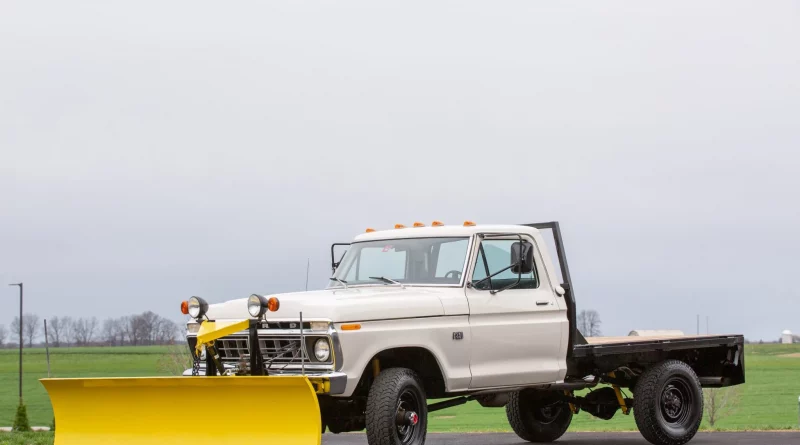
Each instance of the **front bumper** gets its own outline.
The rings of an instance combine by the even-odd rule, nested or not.
[[[286,372],[274,371],[269,374],[275,376],[292,376],[305,375],[314,386],[316,390],[317,394],[336,395],[344,394],[347,382],[347,375],[341,372],[308,372],[304,374],[297,372]],[[205,369],[205,364],[201,363],[198,372],[199,376],[203,376],[206,374]],[[193,376],[193,371],[191,368],[183,372],[182,376]],[[225,364],[226,369],[228,368],[235,370],[236,366],[233,364]],[[230,376],[230,378],[236,378],[236,376]]]

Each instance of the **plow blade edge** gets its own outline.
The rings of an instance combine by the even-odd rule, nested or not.
[[[321,444],[321,422],[318,401],[313,387],[307,378],[301,376],[239,377],[227,376],[209,377],[192,377],[105,378],[83,379],[43,379],[42,382],[49,394],[54,411],[56,423],[55,445],[119,445],[190,444],[194,445],[257,444],[315,445]]]

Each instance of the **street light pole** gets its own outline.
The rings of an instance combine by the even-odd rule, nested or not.
[[[23,283],[19,282],[21,283],[9,284],[9,286],[19,286],[20,305],[19,326],[19,393],[20,405],[22,402],[22,387],[23,365]]]

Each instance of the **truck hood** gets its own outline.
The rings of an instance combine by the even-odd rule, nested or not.
[[[277,312],[267,312],[266,317],[268,321],[298,320],[301,311],[304,320],[321,319],[336,322],[363,321],[383,319],[412,318],[446,315],[440,299],[444,291],[434,288],[408,287],[404,289],[397,286],[353,287],[347,289],[338,288],[314,291],[279,294],[267,294],[268,297],[278,297],[281,306]],[[251,318],[247,310],[247,297],[209,305],[208,318],[214,320]]]

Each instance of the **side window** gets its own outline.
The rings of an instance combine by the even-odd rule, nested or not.
[[[382,247],[370,247],[362,249],[358,261],[348,272],[346,280],[361,281],[366,281],[371,276],[383,276],[387,278],[398,280],[402,280],[406,278],[406,251],[396,251],[393,245],[389,243]]]
[[[468,239],[463,239],[455,241],[447,242],[440,244],[435,272],[435,278],[447,278],[447,282],[458,283],[460,280],[462,271],[463,271],[465,259],[465,253],[467,249]]]
[[[472,281],[477,282],[488,276],[504,269],[504,271],[480,284],[476,288],[483,290],[502,288],[517,281],[519,275],[511,270],[512,245],[519,240],[484,240],[481,244],[473,274]],[[520,282],[516,288],[521,289],[532,289],[538,287],[538,278],[536,275],[536,268],[535,265],[530,273],[522,274]]]

